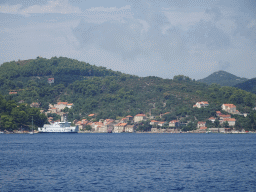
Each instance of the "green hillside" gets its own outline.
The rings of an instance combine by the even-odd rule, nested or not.
[[[233,86],[239,83],[241,83],[247,80],[246,78],[241,78],[234,75],[230,73],[223,71],[217,71],[207,77],[203,79],[198,80],[198,82],[206,83],[206,84],[210,85],[214,83],[218,84],[222,86]]]
[[[256,93],[256,78],[255,78],[248,80],[242,83],[240,83],[233,86],[243,90],[254,93],[255,95]]]
[[[98,119],[114,118],[114,119],[128,115],[134,115],[141,113],[151,114],[157,116],[166,112],[170,112],[168,120],[188,115],[195,116],[199,120],[203,120],[213,115],[216,110],[221,110],[220,106],[224,103],[234,103],[240,112],[250,112],[256,103],[256,95],[233,87],[220,86],[216,84],[208,85],[192,80],[188,77],[180,75],[176,76],[172,79],[163,79],[155,76],[145,77],[138,77],[117,72],[101,67],[93,66],[87,63],[71,59],[61,57],[49,59],[39,58],[23,62],[14,62],[5,63],[0,66],[0,93],[4,95],[6,102],[11,100],[18,102],[22,100],[26,103],[38,102],[45,111],[47,111],[49,103],[53,104],[59,101],[65,101],[75,104],[73,108],[69,110],[69,120],[85,118],[91,113],[95,113]],[[193,109],[192,106],[199,101],[207,101],[211,104],[207,109],[201,110]],[[54,83],[50,85],[47,81],[49,77],[54,77]],[[18,93],[9,95],[10,91]]]
[[[3,63],[1,66],[0,75],[0,86],[6,85],[8,86],[1,89],[14,89],[26,87],[28,86],[29,80],[41,79],[41,78],[45,79],[53,76],[55,80],[55,84],[62,84],[66,86],[73,82],[77,80],[81,80],[85,77],[98,76],[102,77],[107,76],[119,76],[123,73],[113,71],[104,67],[97,67],[84,62],[81,62],[76,60],[63,57],[58,58],[54,57],[50,59],[40,58],[38,57],[37,59],[33,59],[24,61],[19,61],[15,62],[15,61]],[[39,82],[44,82],[43,80]]]

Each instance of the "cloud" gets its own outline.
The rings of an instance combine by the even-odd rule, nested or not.
[[[205,12],[206,13],[210,15],[214,15],[213,16],[216,22],[217,21],[221,18],[222,18],[222,14],[219,8],[215,7],[209,9],[208,7]]]
[[[86,8],[82,6],[75,7],[75,1],[81,1],[80,5],[89,6],[88,1],[84,4],[83,0],[48,0],[43,3],[25,4],[9,5],[1,5],[0,10],[2,16],[1,21],[5,26],[3,39],[7,39],[1,44],[3,54],[6,54],[6,44],[11,45],[8,50],[9,58],[13,57],[18,58],[16,53],[10,53],[15,49],[30,58],[32,52],[34,57],[39,55],[48,57],[57,56],[65,56],[122,71],[142,76],[153,75],[170,78],[174,75],[183,74],[195,78],[202,78],[216,70],[227,70],[234,74],[239,73],[255,75],[252,67],[256,60],[255,52],[256,46],[256,22],[254,12],[255,8],[251,7],[251,12],[240,1],[209,1],[205,0],[199,1],[186,0],[182,1],[150,0],[123,0],[118,4],[122,7],[102,7],[101,0],[98,7]],[[37,13],[60,13],[64,15],[45,14],[43,18],[39,17],[20,17],[21,14],[28,16]],[[243,62],[243,68],[239,67]],[[65,23],[64,21],[70,22],[70,24]],[[62,25],[57,25],[63,21]],[[17,15],[5,14],[12,13]],[[115,2],[111,4],[115,6]]]
[[[20,8],[23,6],[20,4],[16,4],[18,5],[0,5],[0,13],[9,13],[16,14],[20,13]]]
[[[195,75],[199,72],[208,72],[213,70],[219,63],[212,57],[210,57],[211,53],[206,51],[210,51],[226,49],[231,46],[231,42],[229,36],[223,32],[223,30],[215,26],[216,18],[215,13],[217,9],[209,10],[207,14],[205,10],[190,12],[182,11],[169,8],[163,8],[162,5],[156,5],[150,1],[140,1],[140,3],[131,4],[131,9],[134,14],[133,18],[125,19],[121,21],[107,21],[100,23],[92,23],[87,20],[81,20],[80,24],[73,29],[73,33],[80,45],[79,49],[89,50],[92,47],[105,54],[99,54],[100,59],[106,54],[115,55],[122,64],[118,67],[125,69],[125,66],[132,62],[137,63],[133,65],[141,65],[143,60],[147,61],[151,69],[148,73],[152,74],[159,72],[157,75],[168,77],[174,73],[178,74]],[[196,46],[200,51],[193,52],[192,46]],[[142,67],[135,67],[139,70],[137,74],[142,73]],[[98,9],[93,8],[92,11],[104,10],[102,7]],[[107,12],[112,9],[107,9]],[[107,58],[102,59],[107,61]]]
[[[215,16],[211,14],[205,13],[207,12],[202,10],[200,11],[188,11],[180,10],[169,8],[162,8],[163,11],[162,11],[167,18],[171,25],[172,26],[178,27],[183,30],[186,31],[192,26],[196,25],[197,24],[201,21],[209,22],[213,22]]]
[[[84,18],[87,22],[92,23],[96,23],[100,24],[107,21],[117,21],[124,22],[124,18],[129,19],[127,18],[131,19],[133,18],[133,14],[129,5],[124,6],[119,8],[115,7],[93,7],[89,9],[87,9],[80,14],[78,15]]]
[[[76,7],[73,6],[68,3],[68,0],[55,0],[51,1],[48,1],[47,4],[43,5],[35,5],[27,7],[22,9],[22,5],[18,4],[19,5],[11,5],[13,6],[6,5],[2,5],[0,9],[1,14],[2,13],[19,14],[27,16],[30,16],[30,14],[34,14],[53,13],[67,14],[76,13],[81,13],[81,12],[80,8]]]
[[[81,49],[92,44],[97,45],[101,49],[114,53],[117,55],[121,56],[124,60],[128,59],[132,60],[138,57],[143,56],[145,57],[154,56],[158,57],[159,60],[169,62],[176,59],[183,58],[186,56],[186,49],[185,44],[183,40],[179,34],[179,30],[174,28],[166,30],[164,35],[161,28],[164,24],[157,21],[155,21],[156,25],[160,28],[150,27],[149,26],[146,21],[133,19],[134,20],[125,20],[125,22],[119,22],[115,21],[105,22],[101,24],[86,23],[83,19],[77,27],[73,29],[74,36],[77,38],[80,43]]]
[[[114,7],[107,7],[109,8],[101,7],[93,7],[89,9],[85,10],[89,12],[94,12],[95,14],[95,11],[98,15],[98,12],[105,12],[105,13],[109,12],[114,13],[123,12],[130,11],[131,7],[128,5],[125,6],[120,8]]]
[[[219,70],[224,70],[224,71],[228,70],[231,66],[230,62],[226,61],[219,61],[218,68],[219,66]]]
[[[220,29],[216,27],[216,25],[212,22],[201,21],[200,22],[193,26],[188,30],[188,39],[191,43],[196,44],[194,43],[199,44],[206,45],[208,49],[212,50],[221,49],[225,49],[231,46],[231,44],[230,37]]]

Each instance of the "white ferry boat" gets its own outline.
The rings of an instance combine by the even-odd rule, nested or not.
[[[66,122],[53,122],[55,123],[48,125],[50,124],[45,124],[42,128],[38,128],[38,133],[77,133],[79,130],[78,126],[71,126],[71,122],[64,121]]]

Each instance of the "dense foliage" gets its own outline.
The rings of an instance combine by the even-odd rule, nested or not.
[[[6,130],[10,131],[23,129],[24,130],[31,130],[32,126],[32,119],[33,117],[33,122],[34,128],[37,127],[43,126],[47,119],[45,115],[40,113],[40,110],[36,108],[32,108],[26,104],[21,104],[17,105],[13,100],[5,100],[0,94],[0,130],[2,131]]]

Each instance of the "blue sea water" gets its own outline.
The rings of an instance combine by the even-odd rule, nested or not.
[[[32,135],[24,134],[0,134],[0,191],[89,191],[256,191],[256,134],[36,134]]]

